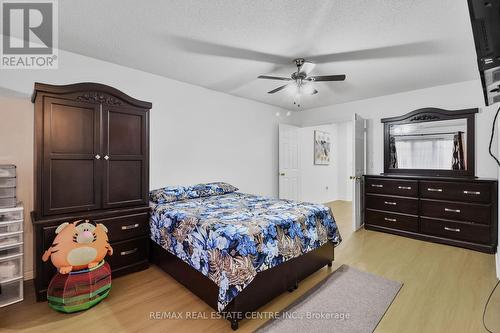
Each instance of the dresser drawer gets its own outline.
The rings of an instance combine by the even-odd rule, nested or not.
[[[144,261],[148,259],[149,237],[143,237],[130,240],[113,243],[111,243],[113,250],[113,255],[107,257],[106,261],[107,260],[113,270],[126,266],[132,265],[139,262]]]
[[[489,225],[491,222],[491,205],[474,204],[470,204],[457,202],[439,201],[425,199],[421,199],[421,215],[427,217],[441,218],[446,219],[463,221],[472,222]]]
[[[428,198],[445,200],[488,203],[491,201],[491,187],[489,184],[479,183],[446,182],[420,181],[420,194],[422,198]]]
[[[382,195],[370,194],[366,194],[366,208],[370,209],[374,209],[394,212],[398,212],[407,214],[418,215],[418,199],[414,198],[409,198],[388,196]]]
[[[415,216],[406,215],[387,212],[383,212],[367,209],[365,223],[372,225],[376,225],[389,228],[409,231],[416,232],[418,231],[418,218]]]
[[[487,226],[475,224],[463,223],[451,221],[425,218],[421,218],[420,226],[422,233],[441,237],[478,243],[488,244],[490,241],[490,228]]]
[[[376,178],[372,178],[368,177],[365,181],[365,187],[366,193],[371,193],[392,195],[413,197],[417,196],[418,192],[418,182],[411,180],[388,179]]]
[[[110,242],[112,242],[124,240],[142,236],[147,236],[149,233],[149,213],[145,212],[144,213],[140,213],[109,218],[95,220],[96,223],[102,223],[107,227],[108,231],[108,235]]]

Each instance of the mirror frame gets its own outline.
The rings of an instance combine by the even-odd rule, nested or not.
[[[384,126],[384,174],[400,174],[407,175],[430,176],[475,177],[475,114],[478,113],[478,109],[448,110],[436,108],[423,108],[408,113],[402,116],[380,119]],[[393,169],[389,168],[390,162],[390,126],[398,124],[406,124],[447,120],[452,119],[467,119],[466,149],[467,161],[467,170],[450,170],[428,169]]]

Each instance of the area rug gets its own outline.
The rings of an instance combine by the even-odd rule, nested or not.
[[[339,268],[333,274],[282,311],[278,317],[269,321],[256,332],[260,333],[271,332],[275,333],[310,332],[358,333],[373,332],[380,321],[402,287],[402,283],[390,280],[344,265]]]

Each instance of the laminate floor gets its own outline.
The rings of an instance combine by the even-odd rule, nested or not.
[[[279,311],[334,271],[339,265],[346,264],[394,280],[404,282],[403,287],[377,328],[376,333],[427,332],[472,332],[486,332],[482,325],[482,312],[486,299],[496,282],[494,256],[454,247],[430,243],[362,229],[354,232],[352,227],[350,202],[337,201],[328,204],[332,209],[344,239],[343,243],[336,249],[334,268],[324,268],[300,283],[299,288],[292,293],[285,293],[263,307],[260,311]],[[115,279],[110,296],[100,304],[87,311],[74,314],[62,314],[49,309],[47,303],[35,303],[33,286],[28,283],[26,290],[26,301],[0,310],[0,332],[204,332],[232,332],[228,321],[221,319],[210,319],[212,309],[156,266],[152,266],[147,270]],[[486,322],[491,331],[500,332],[500,287],[492,299],[486,315]],[[238,332],[251,332],[260,326],[265,319],[242,320]],[[166,312],[171,318],[152,318],[156,312]],[[187,311],[192,318],[185,319]]]

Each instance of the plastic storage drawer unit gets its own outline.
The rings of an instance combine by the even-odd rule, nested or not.
[[[6,187],[4,188],[0,188],[0,198],[11,198],[16,196],[16,188],[14,187]]]
[[[0,188],[11,188],[16,186],[16,178],[0,178]]]
[[[0,282],[2,291],[0,295],[0,307],[10,305],[19,302],[23,300],[23,278],[19,278],[15,279],[7,280]]]
[[[12,222],[16,221],[23,220],[23,209],[22,205],[14,208],[0,208],[0,222]]]
[[[23,300],[23,224],[24,220],[23,215],[23,208],[20,204],[17,208],[0,208],[0,284],[1,288],[0,299],[0,308]]]
[[[8,246],[23,242],[23,235],[21,231],[16,232],[8,233],[0,235],[0,248],[7,246]]]
[[[7,281],[5,280],[10,280],[22,277],[22,258],[23,260],[22,254],[14,254],[16,255],[7,256],[0,259],[0,282]]]
[[[0,165],[0,178],[15,178],[16,176],[16,166],[14,165]]]
[[[7,258],[5,257],[10,257],[24,253],[23,252],[23,243],[18,243],[16,244],[10,245],[8,246],[0,247],[0,260]]]
[[[13,165],[0,165],[0,208],[6,208],[15,207],[17,203],[16,196],[16,167]]]
[[[16,221],[0,222],[0,237],[4,234],[6,234],[14,232],[22,231],[23,221],[24,220],[18,220]]]
[[[5,208],[15,207],[17,204],[16,196],[11,198],[0,198],[0,207]]]

